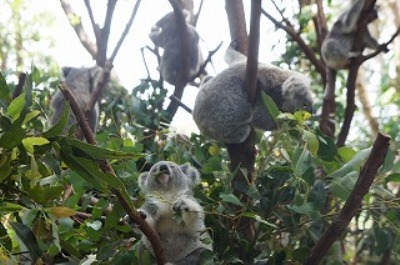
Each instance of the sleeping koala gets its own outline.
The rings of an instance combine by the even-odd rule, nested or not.
[[[167,261],[177,265],[199,264],[200,256],[204,250],[212,250],[211,246],[204,243],[204,240],[210,239],[204,223],[204,213],[202,208],[192,195],[192,188],[200,182],[199,173],[196,169],[187,163],[180,166],[172,162],[166,161],[160,161],[153,166],[149,172],[142,173],[139,177],[139,185],[145,196],[145,202],[140,209],[142,215],[146,217],[146,221],[159,234],[161,242]],[[153,254],[152,247],[147,238],[143,235],[141,241],[142,246],[139,247],[139,256],[144,248],[148,250]]]
[[[226,52],[225,59],[230,67],[213,77],[206,80],[201,86],[195,101],[195,105],[193,111],[193,118],[201,133],[215,140],[230,144],[237,144],[242,142],[247,138],[250,133],[252,125],[257,128],[266,131],[276,130],[277,126],[268,111],[262,100],[261,91],[263,91],[272,98],[280,110],[286,112],[294,112],[301,109],[311,112],[312,106],[312,98],[310,88],[310,81],[306,76],[294,71],[282,69],[275,66],[259,63],[258,67],[257,88],[256,101],[254,107],[250,102],[245,86],[246,64],[246,56],[235,51],[231,45]]]
[[[179,29],[176,23],[175,12],[170,12],[164,16],[153,26],[149,37],[156,46],[163,48],[163,52],[160,64],[160,72],[165,81],[173,85],[175,85],[177,77],[180,71],[181,65],[181,39]],[[189,74],[190,77],[194,76],[200,68],[200,63],[201,57],[199,47],[199,35],[194,27],[188,23],[186,23],[187,28],[190,57]],[[187,21],[188,20],[189,12],[184,12]]]
[[[65,82],[68,87],[74,95],[77,101],[81,108],[84,108],[86,104],[90,101],[91,94],[96,87],[100,79],[102,71],[102,67],[95,66],[90,68],[85,68],[63,67],[62,70]],[[58,90],[53,96],[51,102],[51,107],[53,108],[54,112],[50,120],[50,124],[53,125],[57,123],[64,109],[65,103],[65,99],[61,91]],[[89,119],[90,128],[94,134],[96,130],[99,117],[99,105],[100,104],[96,103]],[[64,132],[68,132],[69,128],[76,123],[76,119],[73,113],[71,111],[69,118],[69,120],[65,129]]]
[[[328,67],[335,70],[343,69],[349,67],[350,59],[361,55],[361,52],[352,51],[354,45],[358,22],[364,6],[365,0],[357,0],[352,2],[352,5],[339,16],[335,22],[332,28],[324,40],[321,49],[321,54]],[[362,41],[365,47],[372,49],[378,49],[379,44],[366,28]],[[375,8],[369,22],[371,22],[377,17],[376,10]]]

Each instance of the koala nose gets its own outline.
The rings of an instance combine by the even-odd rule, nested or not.
[[[169,171],[169,169],[167,165],[160,165],[159,170],[160,171]]]

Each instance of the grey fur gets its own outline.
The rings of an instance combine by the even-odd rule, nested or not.
[[[150,38],[156,46],[163,48],[163,52],[160,64],[160,73],[164,80],[173,85],[175,85],[177,77],[179,73],[181,65],[181,41],[179,29],[178,29],[174,12],[170,12],[163,17],[153,26],[150,34],[149,35]],[[200,53],[198,45],[199,43],[199,36],[195,28],[188,23],[186,23],[188,35],[188,39],[190,54],[190,76],[194,76],[200,68]],[[188,14],[185,11],[184,14]]]
[[[203,240],[210,238],[206,230],[204,223],[204,213],[202,208],[192,194],[192,188],[200,182],[200,175],[198,171],[188,163],[180,166],[172,162],[166,161],[160,161],[153,166],[149,172],[142,173],[139,177],[139,185],[145,196],[145,202],[140,209],[146,216],[146,221],[158,232],[168,262],[181,265],[198,264],[201,253],[205,250],[212,250],[211,246],[204,243]],[[146,249],[153,253],[150,243],[145,236],[142,236],[140,249]],[[175,215],[181,215],[182,220],[174,220]]]
[[[310,82],[306,76],[296,72],[282,69],[272,65],[259,64],[258,68],[257,97],[254,108],[250,103],[245,86],[246,61],[243,60],[244,55],[235,55],[236,51],[229,47],[226,55],[227,61],[231,66],[206,82],[202,84],[196,99],[193,111],[193,117],[201,133],[213,139],[227,143],[242,143],[248,136],[251,129],[251,125],[261,130],[270,131],[276,129],[276,125],[263,103],[260,91],[263,91],[271,97],[277,105],[280,110],[286,112],[294,112],[302,108],[311,112],[312,104],[312,99],[310,89]],[[240,61],[231,60],[232,56]]]
[[[357,30],[357,24],[364,6],[364,0],[356,0],[351,6],[338,17],[331,30],[326,37],[321,48],[321,54],[328,67],[335,70],[347,68],[351,58],[353,58],[360,55],[360,52],[356,52],[352,51],[355,39],[355,34]],[[379,46],[378,42],[373,38],[368,29],[365,32],[363,40],[365,46],[371,49],[377,49]]]
[[[99,80],[101,76],[102,67],[95,66],[90,68],[82,68],[66,67],[62,68],[65,83],[74,95],[79,105],[83,108],[90,101],[91,94],[96,87]],[[65,99],[61,91],[58,90],[53,96],[51,102],[51,107],[53,108],[54,112],[50,120],[50,124],[53,125],[58,122],[62,113],[64,109],[65,103]],[[99,105],[97,102],[89,118],[89,122],[91,129],[95,134],[97,126],[99,116]],[[64,131],[67,132],[72,125],[76,123],[76,120],[74,115],[71,111],[67,125]]]

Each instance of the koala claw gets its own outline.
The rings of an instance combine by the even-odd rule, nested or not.
[[[187,212],[191,210],[190,209],[188,203],[184,198],[180,198],[174,203],[172,208],[175,212],[179,213],[183,212]]]

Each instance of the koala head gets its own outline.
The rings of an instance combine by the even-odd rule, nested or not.
[[[299,110],[304,110],[312,113],[312,108],[313,102],[312,95],[310,89],[310,83],[309,79],[304,76],[300,75],[291,75],[282,85],[282,93],[284,101],[283,100],[282,109],[284,111],[292,113]]]
[[[62,72],[66,83],[69,88],[80,93],[86,93],[90,94],[96,87],[101,78],[102,68],[98,66],[93,66],[95,67],[87,68],[63,67]]]
[[[177,192],[179,191],[190,192],[192,188],[200,182],[200,175],[197,169],[192,166],[188,163],[182,165],[178,165],[173,162],[167,161],[160,161],[151,167],[150,171],[140,174],[139,179],[139,185],[142,190],[145,194],[155,192],[161,192],[165,193],[170,192]]]

